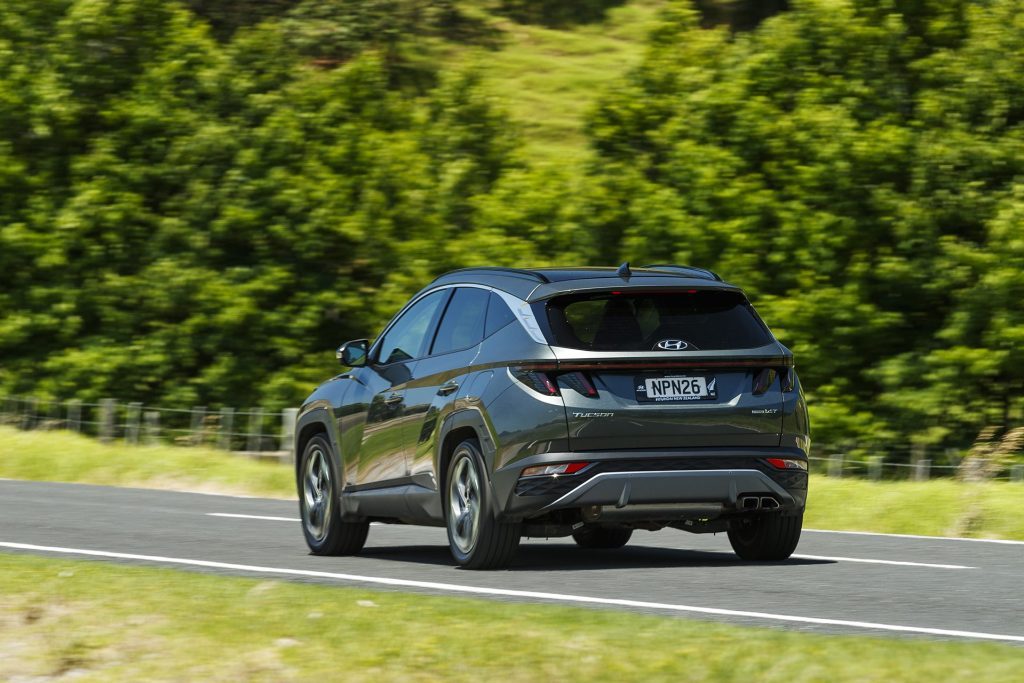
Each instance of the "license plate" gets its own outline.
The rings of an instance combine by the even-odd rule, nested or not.
[[[636,394],[638,402],[679,402],[717,399],[715,377],[699,376],[667,376],[663,377],[636,377]]]

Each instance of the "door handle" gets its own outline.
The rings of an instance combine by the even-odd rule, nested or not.
[[[392,405],[398,403],[402,401],[402,395],[397,393],[393,393],[383,399],[384,404]]]
[[[437,394],[441,396],[445,396],[450,394],[457,390],[460,386],[458,382],[453,381],[449,381],[438,388]]]

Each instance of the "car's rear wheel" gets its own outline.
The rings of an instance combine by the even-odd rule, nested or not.
[[[304,535],[308,546],[313,553],[319,555],[344,555],[358,553],[364,546],[368,532],[369,522],[349,522],[342,519],[337,501],[340,481],[330,445],[323,436],[314,436],[305,447],[300,465],[299,495],[300,513]]]
[[[572,533],[573,540],[581,547],[588,549],[615,549],[620,548],[627,544],[633,534],[631,529],[619,527],[606,527],[594,525],[585,525]]]
[[[787,559],[794,551],[799,541],[802,525],[803,512],[795,515],[772,513],[755,515],[738,520],[728,532],[728,538],[735,552],[741,559],[751,561],[777,561]]]
[[[451,552],[457,564],[468,569],[492,569],[506,566],[514,556],[520,540],[521,524],[517,522],[503,522],[495,519],[480,448],[477,440],[465,440],[455,448],[447,471],[445,497],[446,525]]]

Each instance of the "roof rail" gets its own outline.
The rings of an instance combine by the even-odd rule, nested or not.
[[[643,266],[644,269],[660,270],[665,271],[686,271],[703,279],[712,279],[721,282],[722,278],[714,272],[708,269],[684,265],[670,264],[651,264]]]
[[[453,270],[445,273],[439,276],[435,280],[442,277],[458,273],[478,272],[480,271],[517,277],[527,278],[540,283],[550,283],[549,279],[542,274],[535,271],[505,267],[494,267],[482,266],[480,267],[470,267]]]

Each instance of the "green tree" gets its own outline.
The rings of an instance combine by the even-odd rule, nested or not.
[[[693,262],[717,268],[746,287],[799,357],[802,378],[813,393],[817,433],[828,441],[886,439],[899,432],[933,443],[964,443],[997,412],[1020,421],[1018,381],[1000,334],[1013,332],[994,325],[1018,286],[1009,272],[985,282],[994,308],[979,307],[984,297],[971,283],[972,299],[957,288],[980,273],[979,253],[1001,263],[1011,258],[1003,233],[1013,233],[1007,202],[1022,171],[1019,60],[1022,32],[1018,2],[799,2],[750,33],[733,37],[722,30],[700,30],[695,13],[677,5],[653,36],[646,62],[592,114],[589,130],[598,155],[593,182],[616,190],[592,227],[601,238],[600,251],[643,261]],[[979,329],[978,316],[992,326],[988,336]],[[960,419],[952,423],[943,416],[953,409]],[[950,391],[956,377],[964,389]]]

